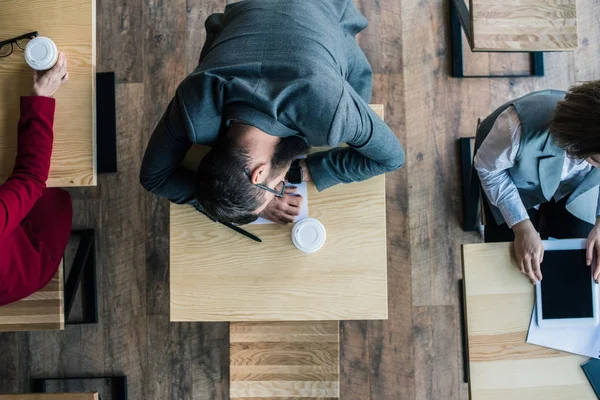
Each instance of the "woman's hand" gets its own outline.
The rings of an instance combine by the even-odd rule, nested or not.
[[[540,265],[543,260],[544,254],[544,247],[538,233],[529,219],[517,223],[513,228],[515,235],[514,248],[517,264],[523,274],[528,276],[532,284],[535,284],[538,280],[542,280],[541,268]]]
[[[34,71],[33,76],[33,86],[31,94],[33,96],[37,96],[52,97],[59,88],[68,81],[69,75],[67,68],[67,60],[64,53],[60,53],[57,62],[53,68],[47,71]]]
[[[279,224],[285,224],[293,222],[295,218],[300,212],[303,199],[301,195],[293,194],[297,188],[293,187],[289,187],[285,189],[285,194],[283,198],[274,197],[268,204],[267,207],[258,215],[266,219]]]
[[[596,219],[596,223],[594,227],[589,234],[587,240],[586,251],[586,255],[587,265],[592,267],[593,265],[594,270],[593,277],[597,284],[599,282],[600,274],[600,217]]]

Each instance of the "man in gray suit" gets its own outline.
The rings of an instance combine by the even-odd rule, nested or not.
[[[541,217],[546,221],[546,229],[542,236],[558,238],[587,238],[587,263],[594,266],[594,279],[598,281],[600,276],[600,201],[598,188],[600,179],[600,80],[570,88],[568,93],[552,90],[532,93],[503,105],[482,122],[477,132],[475,166],[487,199],[484,205],[486,218],[485,235],[486,242],[514,241],[515,255],[521,271],[529,277],[532,283],[542,279],[540,265],[544,256],[544,248],[538,233]]]
[[[279,223],[291,223],[300,210],[301,199],[283,184],[289,170],[291,182],[313,181],[319,192],[339,183],[360,181],[401,167],[404,162],[404,151],[394,133],[368,106],[371,98],[372,74],[368,61],[356,43],[355,35],[367,26],[367,22],[350,0],[247,0],[227,6],[224,13],[211,15],[206,22],[207,37],[197,69],[182,82],[152,136],[144,157],[140,179],[145,188],[176,203],[189,203],[219,221],[243,224],[255,220],[259,215]],[[203,144],[213,147],[195,173],[179,166],[192,144]],[[306,159],[292,163],[295,159],[307,153],[310,146],[329,146],[335,149],[310,154]],[[336,147],[345,142],[349,147]]]

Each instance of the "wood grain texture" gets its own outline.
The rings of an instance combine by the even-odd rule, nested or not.
[[[473,51],[571,51],[576,49],[578,45],[577,19],[576,0],[470,0],[470,8],[473,37]]]
[[[201,51],[206,39],[205,21],[212,13],[223,12],[225,5],[225,0],[207,0],[203,1],[193,0],[187,0],[186,12],[187,16],[185,49],[187,62],[186,71],[188,74],[194,71],[198,65]]]
[[[433,321],[435,310],[458,306],[456,279],[461,277],[459,254],[460,243],[477,241],[476,236],[462,234],[458,153],[452,141],[460,136],[472,136],[475,122],[506,101],[534,90],[549,88],[564,89],[578,80],[599,79],[600,7],[595,0],[578,0],[579,49],[574,52],[545,53],[546,75],[541,78],[497,79],[455,79],[447,77],[449,48],[447,6],[446,0],[360,0],[356,2],[371,23],[359,40],[375,69],[373,102],[386,104],[386,120],[408,151],[419,145],[419,151],[407,153],[407,166],[386,177],[388,256],[389,314],[388,321],[346,321],[341,323],[340,396],[343,400],[434,399],[442,391],[444,399],[468,399],[467,385],[462,382],[460,345],[445,337],[456,337],[458,313]],[[227,323],[183,324],[157,323],[155,313],[168,322],[169,279],[168,272],[168,202],[145,193],[129,170],[124,168],[127,177],[117,181],[101,174],[98,188],[70,189],[74,200],[74,225],[79,228],[95,228],[102,246],[98,251],[100,323],[95,326],[69,326],[64,332],[0,333],[0,393],[30,392],[30,378],[39,376],[100,375],[109,370],[133,376],[147,376],[129,390],[131,400],[225,400],[229,398],[229,328]],[[198,14],[209,14],[213,3],[200,0],[165,2],[153,0],[140,0],[143,13],[141,46],[144,54],[143,91],[128,85],[118,88],[119,144],[129,153],[135,150],[121,141],[138,142],[140,133],[133,128],[143,119],[142,140],[146,142],[187,68],[196,63],[201,42],[195,43],[203,33]],[[99,48],[105,49],[106,32],[130,43],[139,34],[135,26],[120,34],[120,18],[112,18],[112,10],[98,4],[98,22],[116,27],[98,27]],[[136,221],[129,211],[138,195],[148,202],[143,218],[144,234],[133,228],[129,239],[124,236],[117,220]],[[146,293],[136,287],[144,274],[131,264],[140,254],[119,259],[134,242],[143,243],[146,269]],[[119,79],[137,74],[128,55],[113,60]],[[516,390],[490,390],[503,399],[534,398],[526,387]],[[437,339],[448,346],[443,354],[459,359],[457,371],[453,360],[436,361]],[[412,236],[429,237],[430,248],[411,247]],[[497,69],[508,63],[488,56],[484,68]],[[137,154],[124,154],[119,162],[137,162]],[[130,285],[141,300],[123,292]],[[133,333],[126,323],[138,324],[140,333]],[[137,343],[144,332],[152,342]],[[116,182],[124,188],[120,197],[113,186]],[[121,7],[134,13],[133,1]],[[120,316],[107,316],[118,305]],[[442,377],[439,383],[430,381],[430,375]],[[509,332],[500,340],[515,341]],[[494,356],[501,365],[502,357],[497,351]],[[117,285],[118,290],[105,289],[107,285]],[[107,322],[118,324],[114,331]],[[140,100],[144,105],[135,113]],[[417,171],[417,165],[428,172]],[[170,360],[185,357],[187,361]],[[562,398],[577,398],[566,394]]]
[[[144,63],[143,50],[143,0],[103,0],[98,2],[98,25],[97,34],[98,43],[103,44],[97,48],[98,72],[114,72],[116,76],[116,81],[120,83],[139,83],[143,81]]]
[[[55,135],[54,146],[48,183],[49,186],[96,186],[95,145],[95,27],[95,0],[71,0],[59,2],[49,2],[41,0],[30,1],[25,3],[17,0],[3,0],[0,16],[0,37],[6,39],[37,30],[40,34],[52,38],[59,49],[68,55],[70,80],[56,95],[57,104],[54,127]],[[12,55],[1,60],[0,67],[0,97],[2,101],[0,108],[0,182],[4,181],[12,171],[17,148],[16,129],[19,116],[19,96],[29,94],[31,90],[32,71],[25,63],[22,50],[16,49]]]
[[[52,393],[50,394],[8,394],[4,395],[0,394],[0,400],[98,400],[98,393]]]
[[[46,286],[30,296],[17,302],[0,307],[0,332],[34,331],[53,330],[64,330],[64,298],[63,275],[62,264],[53,278]]]
[[[575,56],[580,60],[584,60],[587,62],[579,62],[575,64],[575,78],[577,82],[582,82],[600,79],[600,70],[597,65],[600,65],[600,30],[600,2],[593,0],[578,0],[578,20],[580,44]]]
[[[472,244],[463,246],[463,271],[469,359],[470,391],[472,399],[500,399],[513,398],[518,395],[522,398],[562,399],[566,398],[593,399],[595,395],[579,365],[588,358],[543,348],[525,343],[534,301],[534,289],[517,268],[512,252],[512,243],[495,243],[491,244]]]
[[[455,317],[457,310],[455,306],[430,306],[428,307],[414,307],[413,312],[413,321],[415,332],[415,363],[420,370],[428,370],[429,373],[416,374],[416,383],[415,398],[420,399],[434,398],[459,398],[459,380],[461,376],[455,372],[460,370],[456,353],[457,344],[460,339],[457,319]],[[451,370],[455,373],[447,373]]]
[[[323,250],[310,255],[299,252],[290,240],[292,226],[254,225],[245,227],[264,240],[261,245],[221,225],[216,224],[201,215],[191,206],[171,205],[170,222],[170,265],[171,321],[237,321],[387,319],[387,272],[385,220],[385,177],[379,176],[369,180],[348,185],[338,185],[320,194],[313,185],[309,184],[309,214],[324,223],[328,238]],[[258,250],[260,245],[279,249],[275,254]],[[383,106],[376,105],[372,108],[383,116]]]
[[[145,76],[143,135],[144,143],[148,143],[153,130],[165,111],[179,84],[186,77],[185,52],[186,0],[146,0],[147,9],[144,15],[144,22]],[[168,315],[169,311],[169,242],[169,201],[146,192],[145,197],[146,241],[147,293],[146,301],[149,315]],[[139,185],[139,180],[132,184]]]
[[[105,328],[103,334],[105,342],[103,353],[103,365],[105,373],[119,375],[124,371],[128,371],[129,398],[143,398],[146,379],[144,371],[147,360],[146,285],[145,245],[139,238],[144,236],[146,224],[144,218],[145,197],[139,187],[131,184],[138,178],[142,158],[144,143],[142,134],[143,116],[139,111],[143,106],[144,84],[137,83],[117,85],[116,100],[120,110],[117,116],[118,161],[119,173],[101,176],[100,190],[103,201],[100,213],[100,225],[105,228],[99,236],[97,244],[99,251],[97,260],[101,266],[120,266],[116,268],[110,267],[101,268],[98,272],[100,280],[103,284],[103,303]]]
[[[337,400],[339,393],[339,326],[337,321],[312,321],[308,322],[238,322],[230,324],[230,392],[231,400],[253,399],[262,400],[275,398],[281,400],[324,398]]]

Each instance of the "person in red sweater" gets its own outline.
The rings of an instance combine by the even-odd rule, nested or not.
[[[55,107],[55,101],[51,96],[68,80],[67,61],[65,55],[61,53],[57,63],[51,70],[44,72],[34,71],[32,95],[20,98],[21,116],[18,126],[18,152],[13,173],[4,184],[0,186],[0,306],[20,300],[43,288],[54,276],[61,262],[71,232],[72,216],[71,198],[68,192],[56,188],[50,189],[46,188],[53,145],[53,126]]]

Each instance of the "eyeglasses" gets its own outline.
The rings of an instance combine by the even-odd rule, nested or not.
[[[6,57],[10,56],[13,52],[15,43],[20,49],[25,50],[27,45],[30,40],[38,36],[38,31],[32,32],[19,36],[15,38],[4,41],[0,41],[0,57]]]
[[[281,181],[279,185],[276,186],[282,185],[280,190],[276,189],[273,189],[263,184],[258,183],[254,185],[268,192],[273,194],[277,197],[282,199],[285,195],[285,181]],[[251,176],[249,171],[248,169],[244,169],[245,174],[249,177]]]

